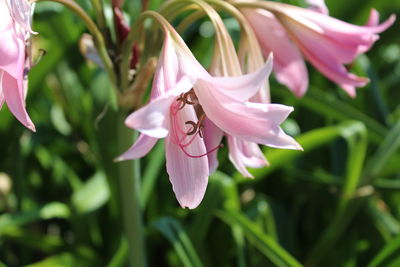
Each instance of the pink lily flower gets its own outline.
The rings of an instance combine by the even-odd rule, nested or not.
[[[223,132],[246,141],[267,145],[273,147],[292,149],[301,149],[294,139],[286,135],[279,126],[293,109],[284,105],[253,103],[248,101],[259,89],[266,80],[271,69],[270,61],[259,71],[244,76],[230,77],[212,77],[195,58],[178,34],[171,31],[167,31],[153,83],[150,102],[145,106],[131,114],[125,121],[126,125],[141,132],[139,138],[131,148],[116,160],[124,160],[144,157],[160,138],[165,138],[166,161],[167,171],[177,199],[181,206],[192,209],[198,206],[204,196],[208,181],[208,177],[215,169],[217,164],[216,157],[212,156],[221,147],[220,143]]]
[[[15,0],[8,2],[5,0],[0,0],[0,62],[0,109],[5,102],[12,113],[20,122],[30,130],[35,131],[35,127],[25,109],[26,83],[24,79],[24,72],[26,65],[26,52],[25,54],[26,41],[32,32],[30,27],[31,19],[31,5],[25,0]]]
[[[361,87],[366,85],[369,79],[349,73],[343,64],[351,63],[357,56],[368,51],[379,37],[377,34],[382,32],[392,25],[395,20],[394,14],[382,24],[378,24],[379,18],[377,11],[373,10],[366,26],[353,25],[328,16],[321,5],[315,5],[320,8],[319,12],[286,4],[274,2],[250,2],[263,9],[252,9],[246,8],[242,10],[255,32],[263,49],[265,56],[274,51],[275,60],[274,65],[274,71],[279,82],[286,85],[294,92],[296,96],[301,97],[306,92],[308,85],[308,75],[303,56],[323,74],[344,89],[350,96],[355,97],[356,93],[355,87]],[[307,1],[317,3],[318,1]]]

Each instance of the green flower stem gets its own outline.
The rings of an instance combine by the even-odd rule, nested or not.
[[[118,84],[116,75],[114,69],[113,63],[111,59],[108,54],[104,38],[101,32],[93,21],[90,17],[78,4],[73,1],[69,0],[34,0],[37,2],[47,1],[60,3],[71,10],[82,19],[93,36],[94,38],[95,45],[99,54],[99,55],[103,62],[105,69],[107,72],[116,93],[118,93]]]
[[[142,220],[139,190],[140,186],[140,167],[139,160],[135,160],[133,161],[125,161],[117,163],[118,165],[118,179],[120,190],[124,230],[127,238],[129,247],[128,251],[130,266],[133,267],[144,267],[147,265],[146,261],[146,257],[144,237],[144,229]],[[134,138],[134,133],[131,129],[127,128],[123,122],[126,116],[125,112],[119,112],[118,133],[118,147],[119,151],[124,151],[131,145]]]
[[[96,16],[96,20],[98,24],[106,43],[106,46],[109,47],[110,43],[110,36],[109,31],[107,27],[106,19],[104,13],[104,8],[103,1],[101,0],[91,0],[92,5],[95,11]]]
[[[147,18],[152,18],[158,22],[162,27],[164,31],[168,30],[173,31],[172,27],[165,18],[160,15],[156,12],[152,11],[146,11],[141,14],[133,24],[130,31],[122,45],[121,52],[120,76],[121,84],[120,88],[122,92],[126,92],[129,87],[129,74],[130,60],[132,56],[132,47],[134,43],[138,38],[141,34],[143,23]]]

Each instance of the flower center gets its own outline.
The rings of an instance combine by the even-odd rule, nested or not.
[[[205,156],[224,146],[221,144],[204,153],[200,155],[192,155],[187,151],[187,147],[192,144],[196,137],[198,136],[203,139],[204,120],[206,116],[203,110],[193,89],[189,91],[181,94],[171,106],[171,114],[172,118],[171,123],[174,130],[173,131],[174,137],[173,135],[171,139],[174,144],[178,145],[181,149],[188,157],[195,158],[200,158]],[[183,124],[190,126],[185,131],[178,120],[178,113],[184,109],[186,105],[194,106],[195,111],[198,118],[199,118],[197,122],[189,120]]]

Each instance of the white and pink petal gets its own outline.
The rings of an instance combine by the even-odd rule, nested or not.
[[[193,107],[185,107],[172,118],[171,119],[170,133],[165,140],[166,159],[167,171],[177,199],[182,207],[192,209],[197,207],[203,198],[207,187],[209,172],[209,166],[206,147],[202,138],[198,135],[192,136],[188,136],[182,141],[180,137],[183,135],[177,127],[185,125],[185,122],[190,121],[196,121],[197,117]],[[191,145],[186,145],[188,141]],[[178,139],[181,141],[178,143]]]
[[[131,148],[115,159],[115,161],[119,161],[135,159],[145,157],[143,156],[147,155],[157,142],[158,138],[151,137],[141,133]]]
[[[192,87],[190,80],[183,77],[175,87],[157,98],[151,100],[147,105],[136,111],[127,117],[125,121],[126,126],[137,130],[146,135],[157,138],[163,138],[167,136],[168,132],[168,118],[170,114],[171,105],[176,101],[177,96],[185,92],[189,91]]]
[[[234,165],[237,170],[245,177],[254,178],[248,171],[246,167],[256,168],[260,168],[268,165],[268,163],[260,149],[258,145],[255,143],[244,141],[232,136],[228,135],[227,137],[228,141],[229,153],[229,157],[231,161]]]
[[[253,29],[259,41],[265,56],[269,55],[272,51],[274,54],[274,72],[276,77],[279,82],[287,86],[296,96],[301,97],[306,91],[308,87],[308,72],[302,56],[297,47],[293,44],[284,28],[277,19],[274,14],[266,10],[258,9],[243,9],[243,12]]]
[[[13,114],[24,126],[33,131],[35,131],[35,127],[28,114],[25,107],[25,95],[24,91],[22,78],[17,80],[6,72],[3,72],[2,79],[2,84],[4,99],[8,107]]]

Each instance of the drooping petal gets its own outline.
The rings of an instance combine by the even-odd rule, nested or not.
[[[301,54],[296,47],[291,41],[285,30],[273,14],[269,11],[258,9],[242,9],[243,12],[253,29],[262,47],[264,55],[266,56],[273,52],[274,54],[274,70],[277,80],[291,89],[296,96],[301,97],[306,91],[308,87],[308,74],[307,69]]]
[[[370,11],[370,15],[366,24],[364,25],[368,27],[373,27],[379,25],[379,18],[380,20],[379,12],[375,9],[371,9]]]
[[[3,82],[2,81],[3,71],[0,70],[0,110],[1,110],[5,100],[4,97],[2,85]]]
[[[200,79],[195,86],[196,94],[203,109],[209,118],[220,128],[226,133],[247,141],[270,146],[291,149],[300,149],[300,147],[291,137],[283,135],[278,131],[280,123],[287,118],[288,114],[293,111],[293,107],[275,104],[258,104],[247,102],[245,103],[237,101],[223,94],[224,90],[217,87],[213,84]]]
[[[317,42],[323,42],[321,46],[329,46],[337,49],[332,49],[331,53],[336,54],[341,63],[349,63],[358,55],[365,52],[370,49],[373,44],[379,37],[377,34],[385,30],[392,25],[395,20],[395,16],[393,15],[386,21],[379,25],[376,20],[378,15],[374,12],[371,13],[372,17],[367,24],[372,24],[368,26],[359,26],[344,22],[335,18],[313,12],[309,10],[289,5],[278,3],[277,6],[282,8],[278,9],[286,16],[283,17],[279,16],[285,25],[288,23],[293,24],[299,24],[303,27],[315,32],[324,37],[324,40],[320,37]],[[299,29],[298,27],[291,32],[297,36],[301,33],[295,32]]]
[[[30,130],[35,131],[35,127],[29,116],[26,111],[25,104],[25,95],[23,86],[22,75],[20,81],[11,76],[7,72],[3,72],[2,83],[4,98],[6,102],[8,107],[15,117],[25,126]]]
[[[229,150],[229,157],[230,161],[234,164],[235,168],[245,177],[252,178],[254,178],[252,174],[247,170],[245,165],[242,160],[242,155],[239,150],[239,148],[237,142],[237,138],[233,137],[229,135],[228,134],[227,139]]]
[[[168,132],[167,123],[166,119],[168,118],[169,110],[171,104],[175,98],[174,96],[170,96],[166,97],[161,97],[151,102],[142,108],[133,113],[127,117],[125,121],[125,125],[133,129],[135,129],[146,135],[157,138],[163,138],[167,136]]]
[[[156,98],[164,94],[169,90],[174,88],[180,75],[179,70],[178,59],[172,43],[170,35],[166,34],[163,46],[160,55],[152,85],[151,94],[152,99]]]
[[[254,143],[246,142],[247,141],[238,140],[239,145],[240,144],[239,148],[240,148],[243,155],[243,161],[246,166],[253,168],[260,168],[269,165],[269,164],[260,148],[258,144]]]
[[[6,3],[6,1],[2,0],[0,2],[0,32],[2,32],[10,29],[10,26],[12,26],[13,21],[8,7]]]
[[[231,97],[236,100],[241,101],[246,101],[248,100],[260,91],[260,89],[267,81],[272,69],[273,56],[270,54],[264,66],[257,71],[252,73],[240,76],[230,77],[205,77],[201,79],[211,82],[216,85],[223,89],[225,94]]]
[[[17,79],[20,74],[21,76],[21,68],[23,68],[24,63],[25,51],[23,41],[17,38],[17,37],[12,29],[8,30],[0,33],[0,41],[1,39],[0,48],[0,69],[7,72],[12,76]]]
[[[187,136],[191,141],[190,145],[184,146],[185,143],[176,143],[177,139],[176,136],[182,136],[177,126],[183,126],[188,121],[197,121],[197,116],[192,106],[184,108],[177,113],[175,118],[170,118],[177,121],[171,123],[170,132],[165,140],[166,158],[167,171],[177,199],[182,207],[192,209],[197,207],[203,198],[204,196],[208,181],[209,171],[207,155],[203,156],[199,156],[206,154],[206,148],[203,139],[197,135],[192,140],[192,136]],[[171,125],[177,123],[178,125],[173,126]]]
[[[146,135],[157,138],[163,138],[167,136],[168,132],[168,126],[167,119],[169,115],[171,105],[175,100],[181,93],[189,91],[192,87],[192,85],[190,81],[184,77],[179,82],[174,89],[169,91],[161,96],[155,99],[153,99],[145,106],[128,116],[125,122],[126,126],[137,130]]]
[[[27,32],[30,33],[35,34],[37,33],[33,32],[31,28],[33,8],[31,3],[30,3],[26,0],[10,0],[9,3],[11,11],[11,14],[13,18],[20,26],[22,28]]]
[[[207,151],[211,151],[213,150],[220,145],[221,141],[223,137],[223,133],[212,121],[205,117],[204,122],[203,137],[206,147]],[[215,172],[218,166],[218,164],[217,151],[213,151],[207,155],[208,159],[210,175]]]
[[[0,94],[0,110],[1,110],[5,100],[4,97],[3,93],[1,91]]]
[[[342,34],[359,42],[362,40],[367,41],[370,37],[363,35],[365,34],[369,35],[379,33],[385,30],[393,24],[395,20],[395,15],[391,15],[387,20],[380,24],[375,23],[370,25],[366,26],[362,26],[351,24],[329,16],[322,14],[317,13],[310,10],[283,3],[273,3],[273,8],[280,13],[284,14],[289,17],[299,22],[309,26],[313,24],[317,26],[318,28],[323,29],[323,32],[333,37],[338,34]],[[376,17],[372,20],[375,22]],[[371,13],[375,16],[377,14]]]
[[[338,50],[334,48],[326,43],[324,37],[313,31],[308,28],[303,27],[298,23],[284,23],[291,31],[295,37],[300,48],[306,57],[316,68],[328,78],[340,85],[345,89],[353,87],[363,87],[369,80],[366,78],[362,78],[348,72],[346,68],[342,64],[343,60],[352,58],[354,54],[345,54],[347,50]],[[354,97],[356,92],[348,91],[349,95]]]
[[[234,137],[228,135],[229,157],[231,161],[235,167],[244,177],[248,177],[253,178],[253,177],[248,171],[245,167],[260,168],[269,165],[258,145],[255,143],[244,141]]]
[[[151,137],[144,134],[140,134],[138,138],[132,146],[132,147],[117,158],[116,157],[115,161],[121,161],[126,160],[135,159],[143,157],[149,153],[149,152],[154,146],[158,140],[157,138]]]

